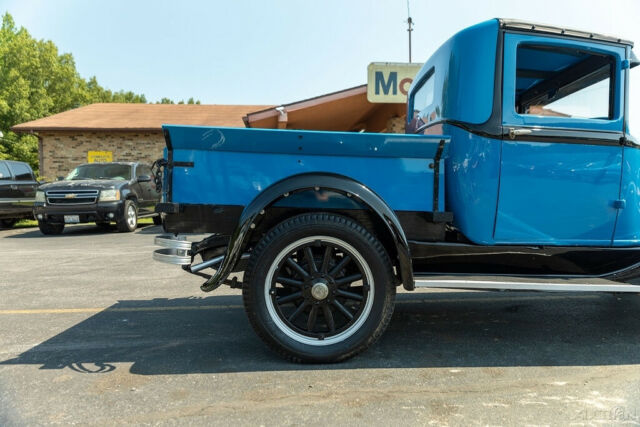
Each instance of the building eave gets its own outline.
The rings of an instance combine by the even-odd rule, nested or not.
[[[125,132],[134,132],[157,133],[162,133],[162,128],[157,128],[155,127],[151,128],[147,127],[143,128],[107,128],[85,127],[34,127],[24,128],[17,126],[15,126],[9,129],[16,133],[22,133],[33,134],[41,132],[93,132],[112,133],[116,132],[120,133]]]

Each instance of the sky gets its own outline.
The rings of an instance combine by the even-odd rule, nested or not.
[[[279,105],[366,83],[366,66],[371,62],[407,62],[408,46],[406,26],[407,0],[324,0],[320,1],[286,0],[261,1],[205,0],[198,1],[130,0],[0,0],[0,13],[11,13],[18,26],[24,26],[35,38],[52,40],[61,51],[73,54],[78,70],[83,77],[96,76],[101,85],[113,90],[129,90],[144,94],[151,103],[166,97],[176,100],[194,98],[208,104]],[[613,35],[640,43],[640,0],[446,0],[410,0],[410,9],[415,25],[413,35],[413,62],[424,62],[439,45],[460,29],[494,17],[514,18]],[[631,88],[631,130],[640,127],[640,66],[632,71]]]

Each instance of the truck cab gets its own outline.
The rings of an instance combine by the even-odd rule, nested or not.
[[[471,242],[489,245],[522,244],[588,246],[637,246],[640,231],[639,200],[635,194],[638,144],[628,131],[628,97],[629,69],[637,64],[631,42],[600,35],[508,20],[491,20],[462,31],[447,42],[429,59],[416,78],[409,97],[407,132],[451,135],[452,142],[446,167],[448,208],[463,215],[455,215],[455,225]]]
[[[638,63],[629,41],[599,34],[497,18],[465,29],[444,43],[424,64],[408,93],[406,134],[389,134],[221,128],[163,125],[167,145],[162,203],[155,208],[163,215],[166,234],[156,238],[155,260],[182,265],[184,270],[207,279],[200,289],[210,292],[223,284],[242,289],[246,309],[255,332],[274,350],[293,361],[325,362],[344,360],[367,348],[378,338],[390,320],[397,286],[412,291],[419,287],[496,290],[610,292],[640,292],[632,280],[640,275],[640,143],[629,134],[628,113],[629,72]],[[211,233],[202,241],[189,241],[179,233]]]

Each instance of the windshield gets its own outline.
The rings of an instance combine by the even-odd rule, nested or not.
[[[74,169],[65,179],[70,180],[99,179],[122,180],[131,180],[131,166],[122,164],[90,164],[80,166]]]

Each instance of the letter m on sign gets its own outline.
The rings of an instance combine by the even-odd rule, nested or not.
[[[378,63],[370,63],[367,68],[367,84],[366,88],[367,96],[367,101],[371,103],[406,103],[408,90],[414,78],[423,64],[410,63],[412,64],[402,63],[376,62]]]
[[[380,95],[381,90],[384,95],[389,95],[390,90],[392,90],[392,95],[397,95],[397,72],[393,71],[389,73],[389,78],[385,81],[384,74],[382,71],[375,71],[375,94]]]

